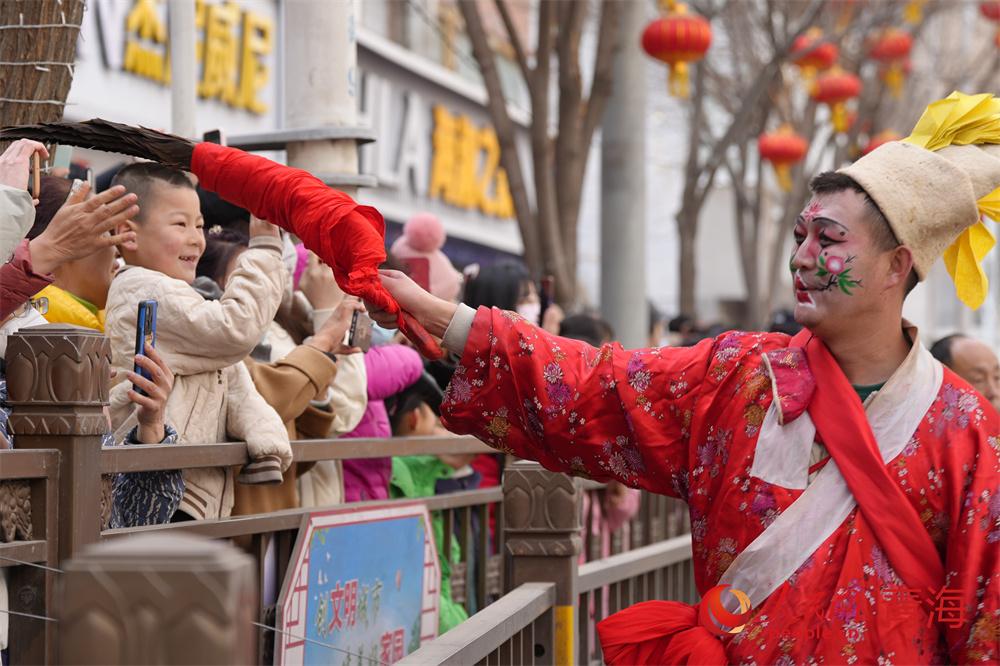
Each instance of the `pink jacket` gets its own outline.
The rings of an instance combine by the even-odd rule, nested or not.
[[[390,344],[370,348],[364,357],[367,374],[368,405],[360,422],[354,430],[341,437],[348,438],[383,438],[393,436],[383,400],[405,389],[417,381],[424,369],[420,355],[413,349],[402,345]],[[350,502],[388,498],[388,489],[392,470],[391,458],[378,458],[347,460],[343,462],[344,500]]]
[[[33,296],[53,282],[52,275],[39,275],[34,273],[32,269],[29,244],[29,240],[23,240],[18,245],[11,261],[0,266],[0,321]]]

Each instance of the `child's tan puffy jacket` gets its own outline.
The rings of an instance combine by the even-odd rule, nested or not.
[[[167,405],[166,420],[177,428],[180,444],[200,444],[246,440],[252,462],[243,469],[240,481],[259,482],[278,480],[293,460],[287,432],[277,413],[258,395],[243,360],[257,344],[280,304],[286,274],[281,261],[281,244],[277,239],[256,237],[239,259],[219,301],[206,300],[185,282],[145,268],[126,266],[113,278],[106,309],[106,333],[112,342],[112,363],[119,371],[111,397],[112,422],[117,426],[130,417],[133,408],[126,395],[130,386],[122,372],[133,368],[137,307],[140,300],[157,300],[156,346],[175,375],[174,387]],[[184,469],[185,493],[179,509],[197,518],[228,517],[233,505],[233,474],[226,468]]]

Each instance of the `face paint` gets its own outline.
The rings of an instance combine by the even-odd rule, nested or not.
[[[830,255],[824,252],[820,254],[817,261],[818,266],[815,277],[826,280],[822,286],[817,287],[817,291],[827,291],[837,287],[846,295],[852,295],[851,289],[863,287],[861,279],[852,279],[851,274],[851,269],[846,265],[854,262],[855,256],[849,256],[845,258],[835,255]]]
[[[802,211],[801,216],[803,222],[807,224],[810,222],[820,214],[822,210],[822,206],[819,202],[814,200]]]

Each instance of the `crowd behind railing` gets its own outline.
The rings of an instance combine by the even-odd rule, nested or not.
[[[104,537],[178,523],[190,531],[235,539],[263,562],[268,550],[287,548],[302,510],[356,502],[436,497],[445,536],[438,552],[451,589],[443,590],[441,632],[453,627],[501,593],[498,518],[503,456],[477,443],[451,438],[438,419],[444,392],[459,358],[426,362],[394,331],[372,326],[370,347],[351,335],[364,304],[340,291],[331,269],[289,235],[199,188],[186,173],[148,162],[125,163],[89,179],[80,164],[31,178],[32,162],[49,155],[43,145],[19,139],[0,155],[0,360],[0,479],[4,480],[1,540],[8,542],[2,563],[43,562],[52,567],[90,539],[88,521],[98,521]],[[550,331],[601,345],[615,336],[608,323],[587,312],[567,316],[538,289],[523,264],[511,260],[458,272],[442,250],[446,239],[440,222],[431,215],[416,215],[392,245],[387,265],[404,270],[427,290],[447,299],[517,311]],[[630,529],[646,500],[635,490],[613,483],[584,495],[585,559],[606,556],[649,541],[651,525]],[[49,373],[54,402],[107,405],[98,412],[69,418],[74,435],[96,438],[104,450],[98,458],[62,442],[58,467],[74,478],[56,478],[50,453],[19,457],[20,449],[50,449],[37,426],[52,414],[26,414],[25,379]],[[35,363],[46,354],[34,347],[13,361],[7,342],[45,323],[78,327],[38,338],[62,341],[82,359],[110,355],[111,375],[96,377],[94,365],[75,378]],[[10,583],[7,566],[0,567],[0,610],[6,611]],[[55,517],[59,493],[71,490],[76,501]],[[66,393],[72,389],[94,393],[86,400]],[[102,481],[82,480],[93,471],[104,474]],[[279,566],[261,575],[280,580]],[[13,640],[0,630],[0,649]],[[0,612],[0,629],[11,614]],[[98,493],[91,506],[87,487]]]

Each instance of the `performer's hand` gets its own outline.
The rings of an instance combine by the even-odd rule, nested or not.
[[[252,215],[251,214],[249,228],[249,237],[252,238],[260,236],[268,236],[276,238],[280,238],[280,232],[278,227],[265,220],[262,220]]]
[[[442,338],[457,308],[455,304],[433,296],[400,271],[383,269],[379,271],[383,287],[391,294],[403,310],[409,313],[433,335]],[[380,309],[373,304],[365,302],[369,315],[383,328],[397,328],[396,315]]]

